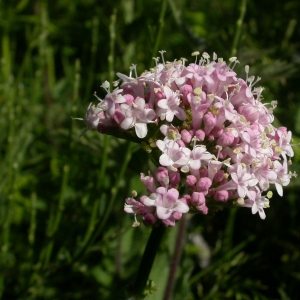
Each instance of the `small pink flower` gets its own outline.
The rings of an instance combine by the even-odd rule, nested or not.
[[[159,161],[162,166],[169,166],[175,168],[177,168],[185,166],[188,164],[190,157],[191,150],[185,147],[179,147],[179,146],[176,142],[172,141],[170,141],[166,143],[160,140],[159,139],[156,143],[158,147],[158,148],[164,153],[160,156]]]
[[[207,161],[213,158],[212,154],[209,153],[205,147],[200,146],[196,146],[192,151],[190,157],[189,165],[191,170],[199,170],[201,167],[201,161]]]
[[[125,130],[135,127],[135,131],[137,136],[140,138],[144,138],[147,134],[147,123],[153,122],[154,119],[156,115],[155,114],[154,110],[150,108],[146,108],[145,104],[145,100],[142,98],[136,98],[134,102],[133,102],[131,107],[127,104],[122,104],[120,105],[120,109],[123,114],[125,118],[121,124],[120,125],[121,128]]]
[[[168,86],[164,86],[163,89],[165,96],[166,94],[166,99],[162,99],[157,102],[158,109],[157,110],[157,115],[161,118],[165,118],[168,122],[172,122],[172,121],[175,115],[179,120],[185,120],[186,118],[186,114],[184,110],[180,107],[179,108],[180,100],[179,95],[175,92],[172,91]]]
[[[171,215],[174,212],[185,213],[189,211],[189,207],[180,199],[178,199],[179,195],[179,192],[175,189],[173,188],[168,190],[164,187],[160,187],[156,189],[156,193],[151,195],[150,197],[145,199],[144,203],[145,205],[150,207],[152,206],[156,207],[156,213],[158,218],[162,220],[168,219]]]

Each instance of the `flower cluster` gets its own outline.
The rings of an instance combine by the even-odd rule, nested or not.
[[[161,222],[167,226],[174,226],[184,213],[197,211],[205,214],[221,207],[237,205],[243,207],[250,207],[254,215],[257,211],[262,219],[266,217],[264,209],[268,207],[272,192],[268,190],[273,185],[281,197],[283,193],[283,187],[289,184],[291,177],[296,175],[288,171],[290,158],[294,155],[291,143],[291,132],[284,127],[276,128],[272,125],[274,118],[272,113],[278,102],[262,103],[262,87],[253,87],[261,79],[249,75],[249,67],[245,66],[246,76],[245,80],[238,78],[233,70],[238,60],[234,57],[229,60],[229,65],[214,53],[212,61],[207,53],[203,53],[201,58],[197,62],[197,53],[193,53],[196,57],[196,61],[186,66],[186,59],[166,63],[161,50],[162,63],[159,63],[159,58],[155,58],[156,66],[149,71],[144,72],[141,76],[137,76],[135,66],[131,67],[130,75],[117,74],[121,81],[120,86],[111,92],[107,81],[102,86],[108,93],[103,100],[97,97],[99,101],[97,106],[89,105],[85,118],[87,129],[96,129],[100,132],[141,142],[142,146],[157,162],[158,169],[152,174],[146,175],[142,173],[140,178],[148,193],[136,200],[136,192],[125,201],[125,212],[134,214],[135,219],[134,226],[139,226],[136,215],[141,215],[145,225],[155,225]]]

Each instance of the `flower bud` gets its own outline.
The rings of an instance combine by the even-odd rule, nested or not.
[[[147,214],[143,215],[142,220],[143,218],[143,223],[147,226],[151,226],[155,224],[157,220],[157,218],[151,213],[145,213]]]
[[[173,188],[171,187],[176,187],[177,183],[178,185],[180,181],[180,173],[178,172],[170,171],[169,173],[169,177],[170,187]]]
[[[185,129],[181,131],[181,138],[183,142],[187,144],[191,142],[192,136],[189,131],[188,131]]]
[[[217,191],[214,196],[214,199],[217,201],[222,202],[226,202],[228,199],[229,195],[227,190],[219,190],[221,191]]]
[[[205,204],[205,198],[203,194],[204,193],[197,192],[193,192],[191,200],[192,205],[197,206],[199,206],[203,204],[204,202]]]
[[[234,138],[233,134],[229,131],[226,131],[222,133],[217,142],[217,144],[223,147],[228,146],[229,146],[233,143],[235,138]]]
[[[161,186],[165,187],[166,186],[165,181],[168,177],[169,178],[168,170],[167,169],[163,167],[159,167],[156,172],[156,177],[157,181],[161,184]]]
[[[144,185],[148,190],[150,193],[154,193],[156,191],[156,187],[153,176],[149,175],[150,176],[145,176],[142,172],[140,175],[140,179]]]
[[[181,86],[179,90],[180,94],[182,95],[182,99],[184,104],[187,105],[189,104],[187,97],[188,94],[192,92],[193,89],[191,85],[186,84],[182,86]]]
[[[205,215],[208,213],[208,208],[205,203],[201,205],[196,207],[197,210],[201,212]]]
[[[188,175],[186,178],[186,185],[190,187],[194,186],[196,184],[197,180],[197,178],[193,175]]]
[[[207,192],[209,188],[212,184],[212,182],[210,178],[206,177],[202,178],[200,178],[196,185],[196,188],[198,192],[204,192],[202,193],[207,194]]]
[[[203,141],[205,138],[205,132],[202,130],[200,129],[195,132],[195,136],[200,140],[198,141]]]

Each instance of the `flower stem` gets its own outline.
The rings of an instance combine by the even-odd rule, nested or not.
[[[172,297],[175,281],[176,275],[180,260],[183,248],[185,232],[186,232],[187,223],[187,219],[184,215],[179,223],[179,227],[177,235],[175,247],[172,259],[170,263],[170,268],[168,280],[163,300],[168,300],[172,299]]]
[[[134,299],[143,299],[143,293],[146,286],[149,275],[156,255],[159,246],[166,228],[165,226],[161,224],[157,227],[154,227],[152,230],[149,238],[142,258],[134,285],[132,291],[133,295],[137,298]]]

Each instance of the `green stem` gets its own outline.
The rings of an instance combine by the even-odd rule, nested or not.
[[[101,233],[106,224],[107,221],[115,205],[116,197],[117,197],[120,186],[121,179],[123,178],[132,154],[133,152],[133,148],[132,143],[128,143],[126,153],[125,152],[123,163],[119,173],[116,179],[116,186],[112,188],[111,192],[111,196],[108,207],[106,209],[104,216],[101,216],[101,220],[99,220],[95,226],[98,229],[94,231],[92,235],[88,232],[89,236],[85,241],[75,253],[73,258],[73,262],[75,262],[84,252],[95,240]],[[94,224],[93,227],[94,229]]]
[[[35,239],[36,228],[37,226],[36,214],[37,208],[36,210],[37,204],[37,196],[35,192],[33,192],[31,196],[31,213],[30,224],[28,236],[29,246],[30,244],[29,254],[28,256],[31,261],[33,254],[33,250]]]
[[[232,243],[235,225],[235,218],[237,210],[237,208],[231,208],[229,214],[226,224],[227,223],[226,227],[224,231],[224,240],[222,246],[222,251],[224,251],[224,253],[229,252],[232,247]]]
[[[96,61],[96,57],[98,48],[99,38],[99,18],[96,14],[93,19],[92,26],[92,38],[91,55],[89,71],[87,83],[85,89],[86,89],[84,98],[87,102],[90,97],[92,88],[94,81],[95,75]]]
[[[234,39],[231,52],[231,57],[236,56],[237,52],[237,46],[240,38],[242,26],[244,18],[246,11],[246,4],[247,0],[242,0],[240,8],[240,15],[238,20],[237,21],[237,25]]]
[[[74,117],[77,115],[78,105],[79,94],[80,82],[81,77],[80,75],[81,63],[79,59],[76,59],[75,64],[75,75],[74,79],[73,92],[71,112],[71,116]],[[74,130],[74,123],[71,119],[69,134],[69,142],[70,150],[73,150],[74,146],[73,132]]]
[[[152,230],[145,249],[139,268],[137,275],[136,280],[132,289],[132,293],[136,299],[143,299],[143,295],[151,269],[157,252],[166,228],[165,226],[161,224],[157,227],[154,227]]]
[[[159,19],[159,27],[156,38],[155,44],[153,50],[152,57],[156,57],[157,55],[158,49],[162,35],[164,26],[164,19],[166,11],[167,4],[167,0],[164,0],[162,3],[161,11]]]
[[[116,34],[116,12],[117,12],[116,8],[115,8],[112,15],[111,14],[109,30],[110,36],[110,52],[108,58],[109,77],[109,81],[111,84],[113,80],[115,75],[114,68],[114,58]]]
[[[54,235],[57,231],[63,214],[66,190],[68,182],[70,167],[66,164],[63,169],[62,185],[61,188],[59,201],[57,209],[52,211],[49,220],[47,231],[47,236],[49,240],[46,246],[42,251],[41,253],[41,257],[40,261],[44,260],[43,261],[44,267],[47,267],[50,261],[54,244]]]
[[[106,176],[107,167],[108,157],[109,145],[110,137],[106,135],[103,135],[101,136],[103,144],[102,153],[101,166],[98,179],[97,188],[100,190],[102,184],[105,176]]]

